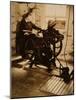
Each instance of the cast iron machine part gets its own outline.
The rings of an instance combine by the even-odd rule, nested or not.
[[[38,61],[38,63],[42,63],[42,64],[47,66],[48,68],[48,72],[50,72],[50,68],[49,67],[52,62],[56,67],[55,61],[55,57],[57,57],[60,53],[62,49],[62,41],[64,37],[64,36],[58,33],[58,36],[57,34],[56,36],[57,33],[55,33],[55,35],[54,36],[52,33],[49,37],[45,30],[41,31],[43,32],[43,38],[39,38],[37,37],[33,34],[30,35],[30,39],[27,40],[26,45],[28,42],[28,45],[30,40],[32,41],[30,43],[32,44],[32,48],[31,49],[33,50],[33,54],[32,54],[31,58],[30,62],[31,61],[30,67],[32,67],[32,64],[35,63],[35,65]],[[55,44],[56,44],[59,43],[59,46],[56,47]],[[57,53],[56,51],[55,53],[56,50],[54,49],[58,49]],[[54,48],[51,48],[51,44],[52,46]],[[57,32],[59,31],[54,30],[56,31],[54,32]],[[47,35],[48,36],[45,35],[46,33]],[[33,57],[34,60],[32,60]],[[46,64],[44,63],[47,62]]]
[[[35,48],[32,56],[30,60],[31,61],[30,65],[30,69],[34,63],[35,65],[39,64],[42,64],[48,67],[48,72],[50,72],[50,70],[51,70],[49,66],[50,66],[51,63],[54,64],[55,67],[56,65],[55,61],[57,60],[59,62],[60,66],[59,70],[60,74],[61,75],[56,77],[60,77],[64,79],[62,80],[66,83],[68,83],[70,81],[70,77],[71,75],[69,73],[69,68],[67,67],[65,67],[62,65],[57,57],[60,53],[62,49],[62,41],[64,38],[64,36],[60,34],[56,29],[55,32],[58,32],[56,34],[50,37],[45,37],[45,34],[42,40],[43,41],[41,45],[37,45],[39,44],[35,45]],[[61,44],[59,45],[61,46],[56,46],[57,43]],[[51,48],[50,44],[51,45],[53,46],[52,50]],[[42,41],[38,38],[35,40],[39,39],[39,41]],[[60,49],[57,51],[56,53],[56,49]]]
[[[68,66],[64,67],[61,63],[59,59],[57,57],[60,53],[62,49],[62,44],[63,46],[62,41],[64,38],[64,36],[59,33],[59,31],[54,29],[53,33],[48,37],[49,39],[48,38],[49,42],[47,41],[46,42],[50,44],[48,45],[52,45],[53,46],[52,51],[53,59],[51,60],[53,63],[55,67],[56,65],[55,61],[57,60],[58,61],[60,65],[59,69],[60,75],[59,76],[57,75],[54,76],[61,77],[65,83],[69,83],[71,79],[70,76],[71,78],[71,74],[69,74],[69,70]],[[55,45],[58,43],[60,43],[60,45],[58,46]],[[57,52],[56,49],[59,49]],[[44,39],[47,40],[46,38]],[[51,50],[51,46],[50,47]],[[44,33],[44,35],[45,35],[45,34]],[[57,67],[56,66],[56,68],[57,68]],[[72,71],[72,73],[73,73],[73,72]]]

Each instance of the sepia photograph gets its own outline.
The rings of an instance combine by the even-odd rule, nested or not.
[[[11,59],[10,58],[11,65],[11,69],[10,67],[11,75],[10,73],[11,79],[11,85],[10,89],[11,94],[11,98],[21,98],[40,97],[44,97],[59,96],[74,95],[74,5],[64,4],[41,3],[29,2],[22,2],[10,1],[10,39]]]

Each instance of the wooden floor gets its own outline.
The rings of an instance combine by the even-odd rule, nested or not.
[[[41,96],[47,96],[62,95],[68,95],[73,94],[74,89],[73,86],[73,80],[68,83],[69,84],[64,83],[64,81],[60,78],[53,76],[51,75],[54,74],[59,75],[59,70],[56,69],[52,70],[53,71],[48,74],[47,69],[46,71],[47,67],[45,66],[40,65],[36,66],[34,64],[32,69],[29,69],[29,60],[27,60],[27,59],[23,61],[23,59],[22,61],[20,55],[19,57],[15,57],[10,60],[13,60],[11,61],[16,63],[13,63],[12,62],[11,73],[11,79],[12,77],[11,86],[11,96],[12,98],[25,97],[33,97],[31,96],[35,97],[38,96],[36,97]],[[73,68],[73,65],[71,64],[69,64],[69,67],[70,71],[69,71],[70,73]],[[60,59],[60,60],[62,63],[63,64],[66,62],[64,61]],[[16,60],[21,59],[18,61]]]

